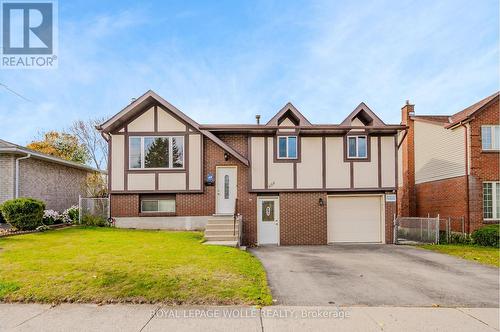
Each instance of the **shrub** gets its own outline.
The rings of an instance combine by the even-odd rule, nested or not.
[[[1,209],[0,211],[0,223],[6,223],[5,219],[4,218],[2,212],[1,214]]]
[[[6,201],[0,206],[0,209],[4,217],[9,224],[19,230],[33,230],[42,225],[45,203],[39,200],[28,198],[20,198]]]
[[[62,222],[62,217],[57,211],[53,210],[45,210],[43,216],[43,224],[48,225],[58,224]]]
[[[40,232],[46,231],[51,229],[50,228],[50,227],[46,225],[42,225],[40,226],[39,226],[35,229]]]
[[[475,244],[483,246],[499,247],[500,229],[500,225],[488,225],[480,228],[472,233],[472,238]]]
[[[88,215],[83,215],[81,218],[81,224],[84,225],[91,226],[95,226],[102,227],[107,226],[107,222],[106,218],[100,216]]]
[[[442,244],[470,244],[472,243],[472,239],[470,235],[456,232],[451,232],[449,239],[447,239],[445,231],[440,231],[440,236],[439,243]]]
[[[62,215],[63,217],[63,221],[67,223],[77,223],[79,218],[79,207],[75,205],[74,205],[64,211]]]

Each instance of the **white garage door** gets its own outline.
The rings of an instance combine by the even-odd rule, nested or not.
[[[382,232],[383,228],[382,217],[382,200],[380,195],[375,196],[328,196],[328,219],[328,242],[382,242]]]

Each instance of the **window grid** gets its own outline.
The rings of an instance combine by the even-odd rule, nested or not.
[[[483,182],[483,218],[485,219],[496,220],[500,219],[500,182]]]
[[[485,125],[481,127],[481,136],[482,150],[486,151],[491,150],[500,150],[500,126],[498,125]]]
[[[129,138],[129,169],[152,169],[150,170],[159,169],[184,169],[184,153],[185,155],[184,146],[184,136],[133,136]],[[168,141],[168,167],[145,167],[145,139],[156,139],[158,138],[164,139]],[[134,157],[133,150],[133,146],[132,142],[135,141],[137,145],[137,140],[140,140],[139,163],[139,167],[135,166],[131,159]],[[173,160],[173,144],[174,139],[180,147],[180,163]]]

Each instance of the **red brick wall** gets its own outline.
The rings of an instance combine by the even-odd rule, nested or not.
[[[139,194],[111,194],[110,197],[110,212],[111,216],[116,217],[135,217],[139,215]]]
[[[483,110],[475,115],[474,120],[470,122],[470,142],[471,146],[470,165],[469,193],[470,207],[470,225],[471,231],[475,230],[483,225],[483,220],[482,185],[483,181],[499,181],[499,158],[500,156],[498,152],[486,152],[482,151],[481,134],[481,125],[497,125],[500,123],[499,100],[497,96],[496,100],[489,105]]]
[[[396,215],[397,203],[395,202],[385,202],[385,241],[387,244],[391,244],[394,242],[393,239],[393,228],[394,230],[393,224],[395,213]]]
[[[279,195],[280,199],[280,245],[314,245],[327,244],[327,198],[326,193],[321,193],[282,193]],[[320,207],[319,202],[320,197],[323,199],[324,205]]]
[[[414,112],[414,105],[406,104],[402,109],[402,124],[408,126],[407,134],[400,148],[402,155],[402,163],[401,167],[402,175],[402,183],[397,184],[400,186],[397,193],[398,201],[398,216],[414,216],[416,213],[416,201],[415,178],[414,141],[414,121],[410,117],[410,113]]]
[[[426,217],[429,215],[434,218],[439,214],[441,219],[451,218],[451,226],[454,231],[462,231],[462,217],[466,223],[467,209],[467,203],[466,186],[467,176],[462,176],[453,178],[429,182],[416,185],[417,205],[417,216]]]
[[[316,192],[314,193],[280,193],[280,245],[322,245],[327,244],[327,193]],[[385,233],[386,243],[393,243],[393,221],[396,210],[396,202],[385,202]],[[323,207],[318,204],[321,197],[325,203]]]

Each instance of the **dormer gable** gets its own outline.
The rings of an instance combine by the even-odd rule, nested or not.
[[[366,104],[362,102],[342,121],[341,125],[344,126],[385,126],[385,124]]]
[[[313,125],[301,114],[295,106],[289,102],[273,117],[269,120],[266,126],[309,126]]]

